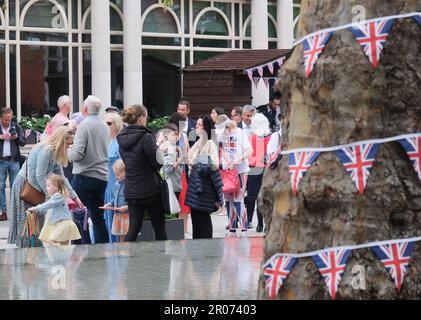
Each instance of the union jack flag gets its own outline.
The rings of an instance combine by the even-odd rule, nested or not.
[[[337,154],[340,159],[346,170],[350,175],[360,194],[362,194],[364,191],[370,171],[372,167],[378,150],[381,144],[367,143],[363,143],[358,145],[347,147],[345,147],[340,150],[336,151]]]
[[[399,243],[389,244],[377,246],[372,247],[372,249],[384,265],[388,271],[395,283],[398,293],[400,292],[410,259],[412,251],[414,247],[414,242],[405,241]]]
[[[257,91],[259,83],[259,82],[261,78],[257,77],[253,77],[253,81],[255,85]]]
[[[311,166],[318,156],[320,152],[297,152],[289,154],[289,166],[290,180],[294,195],[298,195],[297,194],[298,185],[301,180],[306,172]]]
[[[403,146],[406,151],[409,158],[412,163],[414,168],[417,173],[419,179],[421,180],[421,136],[415,136],[405,139],[399,140],[399,143]]]
[[[265,281],[265,286],[268,291],[270,299],[274,299],[282,285],[296,263],[297,259],[293,257],[278,255],[269,260],[263,267],[263,273]]]
[[[414,18],[418,23],[421,27],[421,14],[419,15],[414,16]]]
[[[348,249],[337,249],[335,250],[327,251],[317,254],[312,257],[319,271],[323,277],[329,293],[333,300],[337,299],[336,298],[336,294],[339,284],[344,273],[347,261],[352,251]]]
[[[253,71],[254,70],[250,69],[246,71],[248,76],[251,82],[252,80],[253,82]]]
[[[304,40],[303,44],[304,52],[305,73],[307,78],[309,77],[319,56],[322,52],[325,46],[331,37],[333,33],[331,32],[321,32]]]
[[[356,24],[350,29],[353,33],[374,67],[375,68],[377,67],[384,44],[386,41],[391,28],[394,22],[394,19],[384,19],[376,21],[360,24]]]
[[[261,76],[259,77],[263,77],[263,68],[264,67],[260,66],[257,68],[258,74]]]
[[[268,64],[267,65],[267,66],[271,74],[273,75],[274,67],[272,62]]]

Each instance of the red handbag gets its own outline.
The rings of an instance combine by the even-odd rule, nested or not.
[[[238,175],[238,171],[235,169],[231,169],[233,170],[220,170],[220,174],[223,182],[223,186],[222,189],[223,193],[237,193],[240,189],[240,180]]]

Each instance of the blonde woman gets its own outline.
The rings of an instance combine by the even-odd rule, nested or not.
[[[26,181],[27,181],[35,188],[48,196],[46,181],[49,174],[56,174],[64,177],[62,166],[68,166],[68,158],[67,149],[73,142],[74,136],[73,131],[68,128],[63,126],[58,128],[42,143],[34,147],[18,174],[13,185],[11,193],[12,194],[10,208],[11,216],[9,228],[8,243],[15,244],[19,247],[30,247],[31,243],[29,238],[22,235],[26,217],[25,212],[31,206],[20,199],[20,194]],[[65,179],[65,186],[74,202],[80,207],[84,206],[70,185],[67,179]],[[42,242],[36,239],[35,246],[42,246]],[[44,217],[39,215],[41,227],[44,222]]]
[[[123,130],[124,125],[123,121],[121,117],[118,113],[107,113],[104,118],[105,121],[109,129],[110,139],[108,150],[108,181],[104,197],[104,203],[110,202],[114,197],[114,186],[116,182],[116,178],[113,170],[113,166],[116,161],[121,158],[119,152],[119,146],[116,138],[119,133]],[[114,211],[108,210],[104,212],[105,223],[110,243],[119,241],[119,238],[111,233],[114,216]]]
[[[221,165],[223,170],[236,170],[240,181],[240,190],[234,193],[224,193],[225,203],[229,221],[229,232],[226,236],[235,236],[238,222],[242,233],[247,232],[248,223],[246,210],[244,200],[246,190],[248,173],[250,171],[248,159],[253,153],[252,147],[246,134],[242,129],[238,128],[236,122],[231,120],[225,115],[219,115],[216,119],[216,133],[220,146],[220,157]],[[239,234],[241,237],[243,234]]]

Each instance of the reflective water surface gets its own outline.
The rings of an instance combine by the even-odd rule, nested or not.
[[[263,255],[263,237],[237,238],[126,243],[42,248],[0,250],[0,299],[256,299],[261,260]]]

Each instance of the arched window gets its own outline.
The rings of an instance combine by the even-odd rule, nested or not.
[[[226,22],[222,16],[218,12],[214,11],[206,11],[200,18],[197,24],[196,30],[196,34],[207,35],[229,36],[229,30]]]
[[[173,33],[178,34],[177,22],[169,11],[165,11],[160,7],[149,12],[145,18],[143,25],[143,32],[160,33]]]
[[[63,29],[67,26],[67,20],[65,15],[65,11],[62,6],[55,1],[47,1],[31,1],[23,8],[22,13],[23,26],[28,27],[52,28]]]
[[[276,26],[272,19],[268,17],[268,38],[276,38],[277,36]],[[249,20],[249,21],[246,28],[245,36],[247,37],[251,37],[251,20]]]
[[[123,29],[122,14],[120,10],[115,4],[111,3],[110,4],[110,30],[113,31],[123,31]],[[85,30],[91,30],[91,7],[89,7],[85,12],[83,22],[82,22],[84,31]]]

